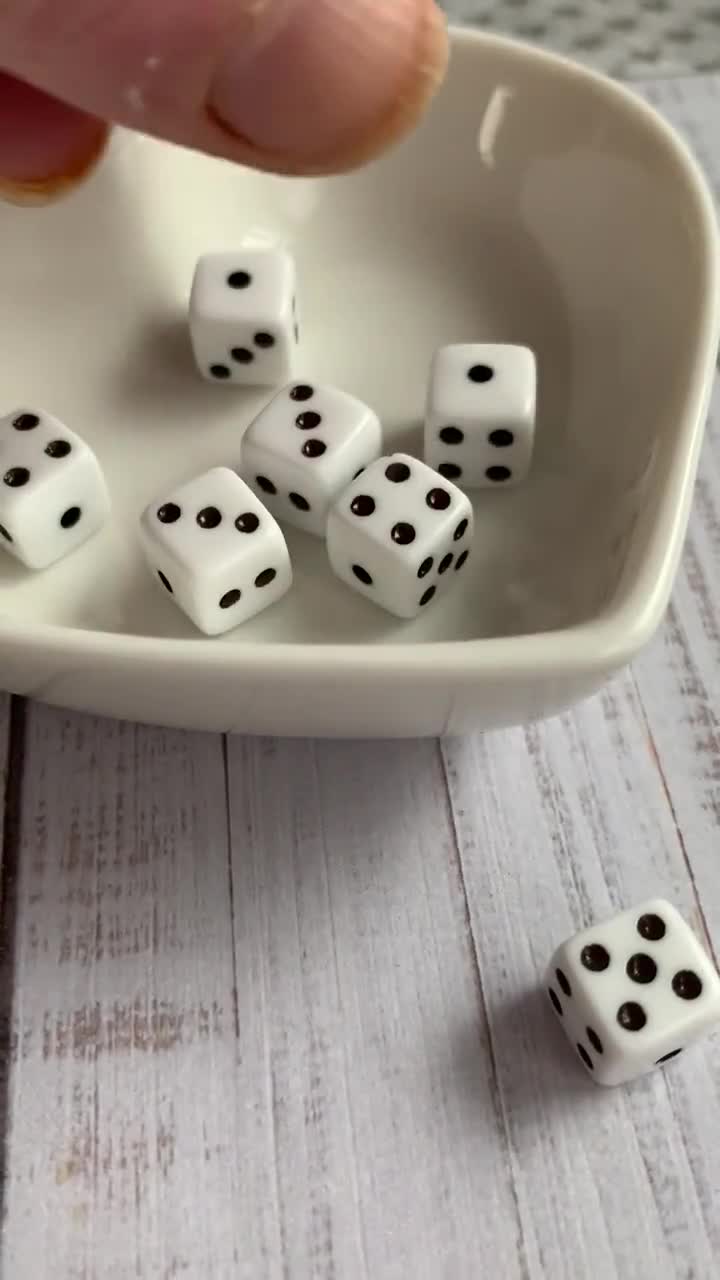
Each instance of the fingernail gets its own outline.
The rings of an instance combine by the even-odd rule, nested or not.
[[[257,5],[255,40],[244,31],[239,48],[227,54],[214,79],[209,102],[211,116],[260,155],[284,160],[288,168],[307,171],[349,165],[379,150],[415,124],[442,80],[448,58],[445,20],[433,0],[298,0],[288,5],[287,17],[278,25],[274,4]],[[274,29],[263,39],[264,14]]]
[[[58,151],[47,144],[47,139],[34,139],[20,165],[12,163],[2,156],[4,173],[0,177],[0,200],[18,206],[40,206],[56,202],[72,191],[87,179],[96,167],[104,153],[109,135],[108,126],[94,121],[67,149]],[[7,173],[9,167],[13,172]]]

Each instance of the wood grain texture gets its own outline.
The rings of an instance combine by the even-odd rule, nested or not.
[[[594,701],[544,725],[448,743],[330,743],[230,740],[101,722],[40,707],[0,706],[0,776],[7,781],[5,896],[2,906],[6,1129],[2,1280],[478,1280],[716,1280],[720,1253],[720,1035],[708,1039],[666,1069],[623,1089],[597,1090],[578,1067],[548,1007],[541,978],[553,946],[576,928],[656,892],[674,901],[712,947],[720,945],[720,402],[715,400],[686,551],[664,632],[635,666]],[[717,81],[707,81],[689,109],[682,84],[647,90],[689,133],[707,163],[720,173],[720,138],[707,110],[720,96]]]
[[[264,1162],[276,1170],[275,1203],[280,1222],[283,1274],[314,1277],[464,1275],[469,1265],[512,1275],[519,1228],[498,1098],[478,991],[444,780],[436,745],[232,743],[229,756],[238,986],[244,1070],[237,1086],[254,1096],[263,1085]],[[244,1126],[238,1149],[249,1150],[251,1135]]]
[[[504,1110],[530,1275],[559,1277],[712,1276],[718,1245],[718,1223],[711,1204],[720,1176],[717,1146],[708,1129],[708,1116],[717,1115],[720,1039],[711,1039],[670,1069],[621,1090],[600,1091],[580,1073],[537,985],[555,943],[583,926],[655,893],[671,898],[700,930],[702,921],[682,847],[632,680],[625,679],[573,715],[537,728],[444,748],[472,924]]]
[[[201,1275],[217,1230],[229,1241],[233,1204],[226,1178],[229,1102],[234,1096],[236,1042],[224,763],[221,741],[64,717],[46,709],[32,708],[27,725],[25,779],[18,863],[14,1025],[3,1276],[103,1277]],[[195,1213],[202,1203],[212,1206],[212,1215]]]

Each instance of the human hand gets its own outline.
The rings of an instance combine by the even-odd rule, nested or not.
[[[364,163],[415,125],[443,77],[448,53],[444,21],[433,0],[149,0],[0,0],[0,197],[15,203],[43,203],[58,197],[86,177],[104,151],[111,124],[120,124],[179,144],[257,168],[288,174],[336,173]]]

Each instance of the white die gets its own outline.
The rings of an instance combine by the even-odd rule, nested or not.
[[[156,579],[184,613],[207,635],[215,636],[236,627],[280,600],[291,587],[293,578],[288,548],[277,522],[235,472],[221,466],[202,474],[146,508],[141,521],[141,537],[148,564]]]
[[[32,570],[45,568],[67,555],[93,535],[104,525],[110,510],[108,489],[99,464],[91,448],[57,418],[37,408],[19,408],[0,420],[0,545]]]
[[[288,381],[293,375],[294,356],[299,336],[296,295],[296,271],[293,258],[287,252],[274,249],[241,249],[235,252],[207,253],[197,263],[190,298],[190,328],[193,348],[199,372],[210,381],[245,386],[274,386]]]
[[[445,593],[467,562],[474,533],[473,509],[466,495],[419,460],[401,453],[379,459],[351,484],[330,513],[326,542],[332,569],[342,581],[390,613],[407,620],[417,617],[433,601]]]
[[[524,346],[494,344],[446,346],[436,353],[431,370],[425,425],[425,460],[441,474],[465,488],[513,487],[528,475],[533,457],[536,408],[536,361],[532,351]]]
[[[295,382],[276,396],[250,426],[243,439],[241,473],[276,517],[318,537],[325,537],[329,510],[357,472],[379,456],[382,446],[382,429],[377,415],[361,401],[334,387]]]
[[[605,1085],[619,1085],[668,1061],[720,1019],[720,978],[698,939],[674,907],[662,899],[653,899],[580,932],[557,948],[547,972],[548,995],[561,1025],[592,1078]]]

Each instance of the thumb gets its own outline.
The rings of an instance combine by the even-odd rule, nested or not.
[[[102,152],[109,124],[115,123],[243,164],[285,174],[337,173],[363,163],[413,127],[444,76],[447,56],[446,26],[434,0],[153,0],[64,0],[6,0],[0,7],[0,196],[20,202],[50,199],[85,176]]]

